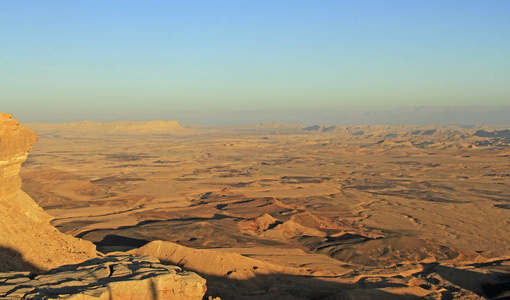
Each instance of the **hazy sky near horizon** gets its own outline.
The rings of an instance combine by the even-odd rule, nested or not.
[[[139,111],[148,120],[153,112],[206,110],[295,109],[379,109],[412,106],[457,105],[502,105],[510,103],[510,0],[455,1],[220,1],[0,1],[0,111],[13,113],[26,121],[38,121],[37,115],[55,116],[55,121],[91,118],[98,110],[108,119],[126,119]]]

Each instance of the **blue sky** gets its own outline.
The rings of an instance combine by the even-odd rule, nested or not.
[[[501,105],[510,103],[510,1],[216,1],[0,1],[0,111],[13,113],[24,121],[38,121],[41,115],[60,121],[91,119],[100,114],[106,120],[135,118],[137,113],[143,114],[142,119],[150,119],[156,112],[249,110],[254,109],[315,109],[338,110],[361,109],[389,109],[411,106],[456,105]]]

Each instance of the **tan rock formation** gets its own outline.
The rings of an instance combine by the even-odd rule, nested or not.
[[[127,300],[134,299],[202,299],[206,291],[205,280],[194,273],[182,271],[179,267],[161,265],[158,260],[147,256],[137,257],[125,255],[116,255],[92,259],[77,265],[62,266],[42,275],[33,277],[27,272],[13,272],[0,274],[0,297],[11,299],[60,299],[79,300],[92,299],[96,300],[119,299]]]
[[[18,174],[22,163],[26,160],[27,155],[37,138],[35,133],[19,124],[16,120],[12,119],[12,114],[0,114],[0,271],[27,270],[37,271],[50,269],[66,264],[81,262],[85,260],[96,256],[95,246],[90,242],[78,239],[61,233],[49,223],[52,218],[47,214],[25,193],[21,189],[21,180]]]
[[[17,120],[11,119],[12,115],[0,113],[0,198],[13,197],[16,191],[21,188],[21,180],[18,175],[22,163],[26,160],[28,152],[37,139],[36,134],[20,125]]]

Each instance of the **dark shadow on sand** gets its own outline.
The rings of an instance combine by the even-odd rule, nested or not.
[[[496,297],[504,292],[510,291],[510,273],[493,271],[486,273],[476,272],[468,270],[454,268],[442,265],[438,265],[432,270],[443,278],[456,285],[462,288],[473,291],[477,294],[482,295],[490,299]]]
[[[361,279],[355,283],[347,283],[335,282],[334,278],[302,276],[283,274],[258,274],[254,277],[244,280],[229,278],[230,273],[223,276],[209,275],[193,269],[188,270],[195,272],[207,280],[207,290],[206,297],[219,297],[223,300],[232,299],[362,299],[397,299],[402,300],[423,299],[411,294],[394,294],[380,289],[389,288],[405,288],[407,285],[382,279],[378,282],[368,281]],[[510,273],[489,272],[488,274],[445,266],[434,263],[428,267],[424,273],[415,275],[425,277],[429,274],[434,273],[457,286],[447,286],[441,293],[442,299],[454,299],[459,287],[471,291],[480,296],[489,299],[509,299],[505,297],[499,297],[510,290]],[[173,263],[162,260],[163,264],[176,265]]]
[[[150,240],[140,239],[128,237],[117,235],[109,234],[104,237],[101,241],[94,243],[99,247],[117,246],[124,247],[128,247],[137,248],[141,247],[150,242]]]
[[[177,218],[162,220],[145,220],[138,223],[134,225],[125,226],[121,226],[114,229],[118,231],[132,229],[134,228],[138,228],[142,226],[152,224],[182,221],[197,221],[195,222],[204,221],[214,220],[233,219],[239,219],[239,218],[221,214],[214,214],[212,218],[195,217],[185,218]],[[115,230],[111,228],[102,228],[100,229],[94,229],[82,232],[76,235],[76,237],[81,238],[85,237],[89,233],[107,230]]]
[[[263,275],[259,274],[252,278],[243,280],[228,278],[228,275],[222,276],[207,275],[190,269],[207,280],[207,291],[204,299],[210,296],[213,298],[218,297],[223,300],[236,299],[315,299],[325,299],[354,299],[351,297],[366,299],[410,300],[421,299],[413,295],[397,295],[373,288],[404,287],[406,286],[388,282],[384,283],[379,286],[372,286],[363,283],[353,284],[349,284],[330,281],[326,278],[322,278],[281,274],[267,274]]]
[[[31,272],[39,274],[43,271],[32,264],[28,262],[24,259],[22,254],[15,250],[9,247],[0,245],[0,272],[18,271],[21,272]]]

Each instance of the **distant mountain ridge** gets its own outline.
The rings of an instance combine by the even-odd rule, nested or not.
[[[386,110],[360,110],[356,111],[336,109],[324,110],[273,109],[194,112],[167,113],[167,117],[177,119],[183,124],[196,124],[213,126],[226,125],[239,125],[265,123],[298,124],[306,126],[311,126],[316,124],[345,126],[350,125],[483,125],[508,125],[510,121],[508,117],[510,113],[510,104],[501,106],[445,106],[411,107]]]
[[[507,130],[496,130],[491,132],[484,130],[477,130],[475,134],[476,136],[483,137],[503,138],[510,138],[510,130],[506,129]]]

